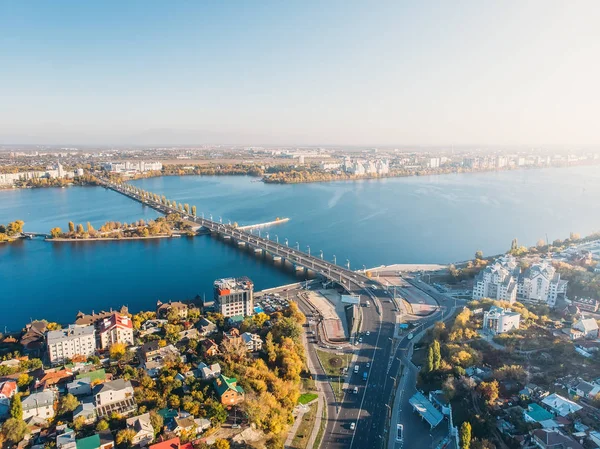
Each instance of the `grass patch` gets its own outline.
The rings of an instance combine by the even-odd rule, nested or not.
[[[342,401],[344,395],[343,386],[345,379],[345,374],[343,374],[343,370],[346,366],[346,357],[341,356],[317,349],[316,352],[319,359],[332,386],[336,399]]]
[[[316,386],[315,381],[312,377],[312,375],[308,374],[307,377],[302,377],[301,379],[302,387],[302,391],[308,391],[306,392],[312,391],[316,391]]]
[[[298,400],[298,403],[304,405],[312,401],[318,397],[318,395],[313,393],[304,393],[302,394],[301,394]]]
[[[327,418],[326,411],[327,407],[323,407],[322,415],[319,430],[316,437],[314,445],[312,449],[318,449],[321,443],[326,427]]]
[[[309,410],[300,418],[302,420],[292,441],[291,447],[295,449],[306,449],[309,440],[311,435],[314,424],[315,418],[316,418],[317,404],[312,404],[314,405],[309,406]]]

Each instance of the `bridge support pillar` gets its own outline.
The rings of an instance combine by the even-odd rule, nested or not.
[[[254,253],[257,255],[262,255],[263,250],[260,248],[254,248]]]

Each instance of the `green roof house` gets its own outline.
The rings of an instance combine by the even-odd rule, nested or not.
[[[242,387],[237,385],[237,379],[233,378],[229,378],[221,374],[213,380],[213,386],[220,399],[221,403],[226,406],[232,406],[244,401],[245,393]]]

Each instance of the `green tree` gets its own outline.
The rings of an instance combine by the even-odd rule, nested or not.
[[[7,441],[11,442],[16,444],[22,441],[29,431],[27,424],[23,420],[14,418],[10,418],[2,425],[2,433]]]
[[[18,420],[22,420],[23,418],[23,411],[21,399],[21,395],[22,394],[18,393],[13,396],[13,397],[10,404],[10,411],[9,411],[11,418],[17,419]]]
[[[440,344],[438,340],[434,340],[432,344],[433,344],[433,362],[434,370],[439,370],[441,365],[441,351]]]
[[[68,224],[69,232],[74,233],[75,229],[75,226],[73,222],[71,221],[70,220]]]
[[[465,421],[461,426],[459,434],[460,446],[461,449],[470,449],[471,443],[471,424],[467,421]]]
[[[434,359],[434,354],[433,347],[429,346],[428,350],[427,367],[427,372],[433,372],[435,368]]]
[[[79,403],[78,399],[73,395],[69,393],[65,395],[60,399],[59,406],[59,414],[63,414],[74,411],[78,407]]]

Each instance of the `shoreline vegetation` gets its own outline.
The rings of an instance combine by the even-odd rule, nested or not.
[[[17,240],[23,237],[23,231],[24,221],[20,220],[16,220],[7,224],[9,225],[0,224],[0,243],[9,243]]]
[[[62,228],[56,227],[51,229],[47,241],[63,242],[68,241],[97,241],[120,240],[134,240],[160,238],[168,238],[182,235],[193,236],[195,235],[190,224],[181,218],[179,214],[174,213],[166,216],[151,220],[146,221],[142,219],[134,223],[123,223],[111,221],[107,222],[96,231],[89,221],[85,228],[83,224],[75,225],[71,220],[68,224],[68,232],[63,232]]]

